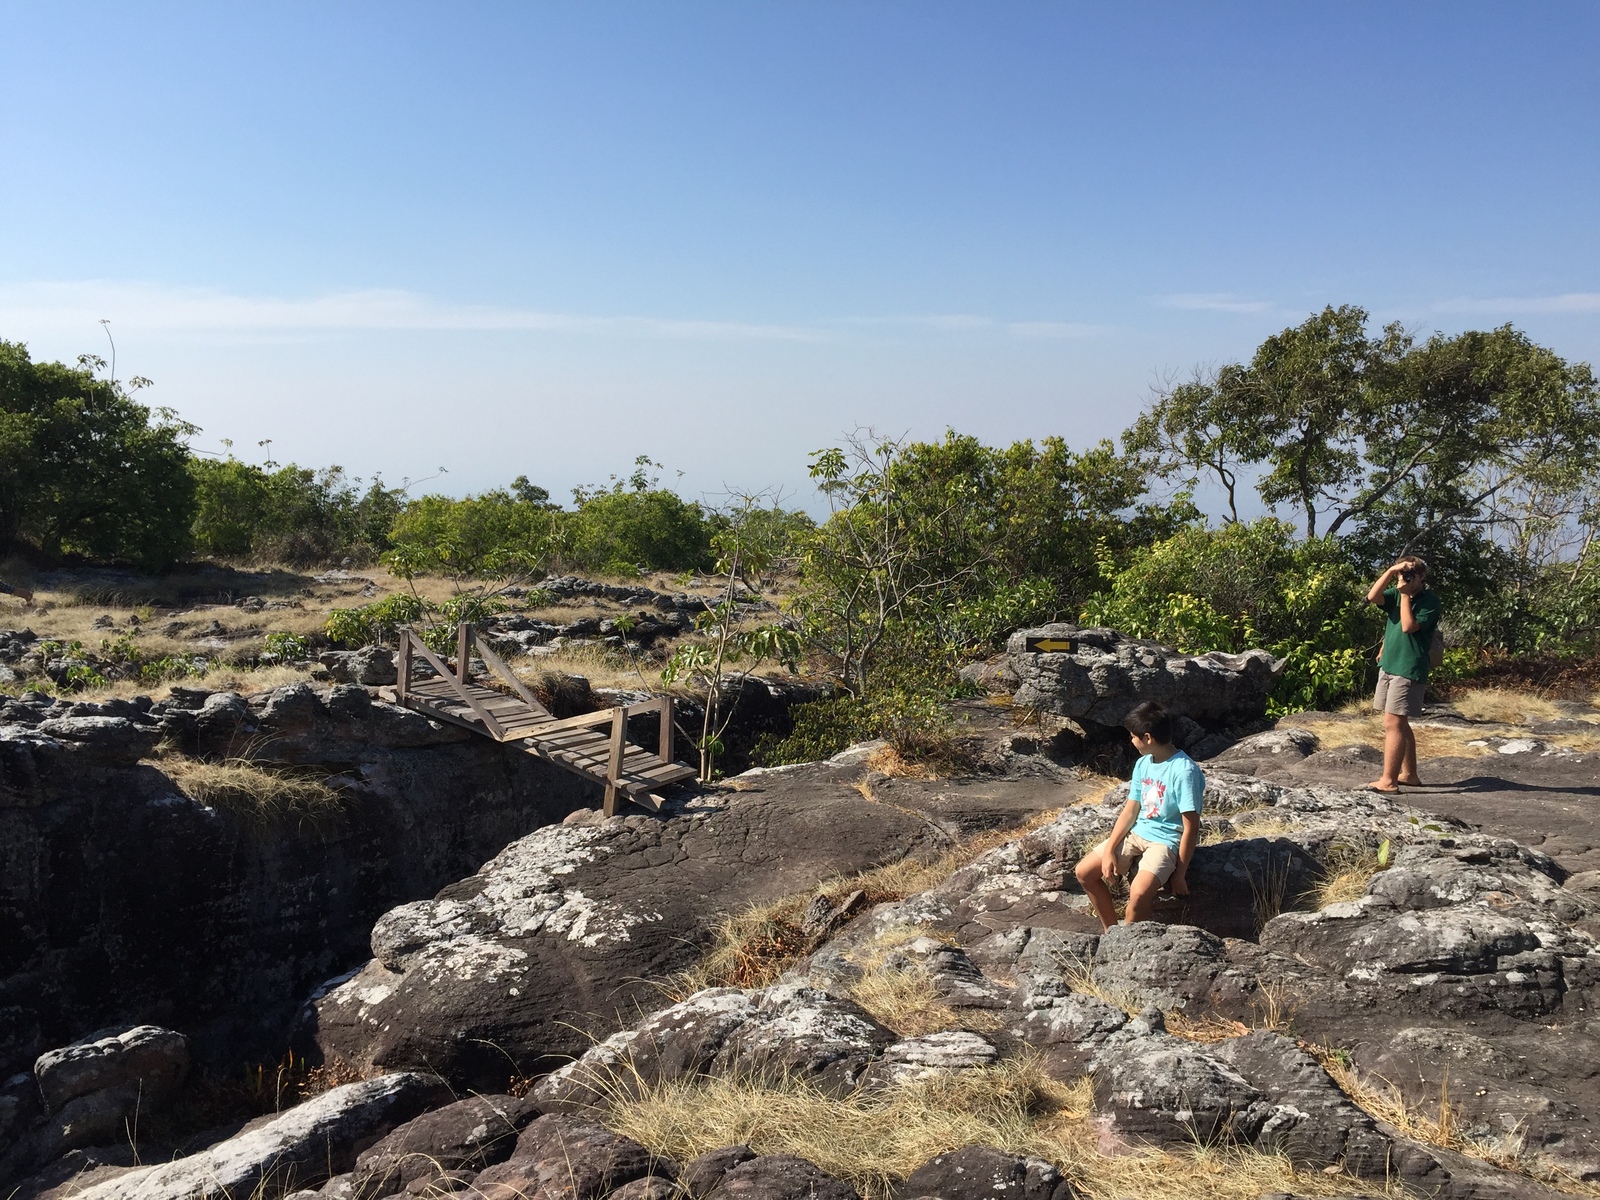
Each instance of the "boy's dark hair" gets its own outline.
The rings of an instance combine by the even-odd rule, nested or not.
[[[1173,718],[1164,707],[1152,700],[1141,703],[1128,713],[1123,722],[1125,728],[1132,734],[1152,736],[1156,742],[1165,745],[1171,744],[1173,735]]]

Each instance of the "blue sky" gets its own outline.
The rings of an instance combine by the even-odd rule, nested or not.
[[[1600,5],[1584,4],[405,4],[0,4],[0,334],[52,359],[103,349],[102,317],[117,335],[119,374],[154,378],[147,402],[170,405],[204,428],[195,445],[259,458],[266,437],[276,458],[416,478],[449,468],[437,485],[459,494],[526,474],[561,495],[652,454],[691,495],[779,486],[809,504],[804,457],[857,425],[934,438],[948,425],[995,442],[1059,433],[1080,446],[1124,429],[1164,375],[1247,355],[1261,338],[1327,303],[1354,303],[1428,333],[1514,322],[1571,359],[1600,358],[1600,81]]]

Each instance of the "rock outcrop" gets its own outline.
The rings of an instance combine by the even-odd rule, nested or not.
[[[372,699],[363,687],[294,685],[252,697],[175,688],[172,699],[67,703],[33,693],[0,702],[0,1079],[31,1068],[37,1055],[108,1026],[156,1023],[185,1033],[200,1064],[278,1059],[293,1016],[311,986],[364,960],[371,922],[398,903],[428,895],[474,869],[506,844],[597,799],[597,791],[541,760]],[[158,741],[210,759],[249,754],[267,770],[287,769],[328,784],[331,801],[312,811],[192,799],[150,754]]]
[[[1115,728],[1139,702],[1153,700],[1209,729],[1256,720],[1265,713],[1268,695],[1283,664],[1261,649],[1235,655],[1218,652],[1190,656],[1158,643],[1132,638],[1114,630],[1053,624],[1014,633],[1007,641],[1007,663],[1019,682],[1013,699],[1020,705],[1072,718],[1089,728]],[[1075,643],[1074,652],[1028,652],[1030,638]],[[1210,756],[1203,748],[1197,757]]]
[[[1028,752],[1012,729],[990,775],[924,786],[867,772],[862,749],[828,764],[750,773],[731,788],[673,802],[662,815],[607,818],[588,810],[514,839],[469,877],[388,910],[370,929],[370,962],[315,993],[302,1012],[301,1047],[371,1075],[161,1167],[99,1167],[82,1194],[159,1198],[255,1190],[270,1200],[297,1186],[347,1200],[448,1193],[478,1198],[855,1197],[856,1188],[761,1129],[737,1131],[750,1146],[698,1142],[676,1162],[636,1126],[606,1127],[607,1105],[693,1080],[802,1080],[820,1098],[872,1104],[927,1086],[946,1096],[1036,1068],[1094,1101],[1093,1134],[1104,1153],[1230,1142],[1383,1189],[1393,1182],[1444,1200],[1554,1197],[1538,1176],[1600,1179],[1600,885],[1529,846],[1372,792],[1281,781],[1326,752],[1302,732],[1279,730],[1243,739],[1212,767],[1188,897],[1160,899],[1152,922],[1102,932],[1073,876],[1073,863],[1106,832],[1125,798],[1121,784],[986,852],[921,893],[873,905],[865,885],[792,910],[808,954],[767,987],[706,989],[669,1004],[659,983],[695,958],[717,920],[749,904],[811,892],[822,879],[946,848],[953,832],[1017,819],[997,775]],[[325,763],[336,738],[378,777],[398,779],[401,753],[355,734],[366,693],[289,688],[266,698],[183,696],[162,707],[55,712],[33,702],[0,740],[10,797],[49,795],[62,778],[116,780],[155,769],[128,760],[154,724],[205,747],[270,727],[286,762]],[[41,1057],[29,1090],[0,1086],[0,1129],[43,1129],[49,1116],[135,1083],[158,1092],[178,1075],[185,1043],[173,1033],[134,1028]],[[1067,1200],[1076,1193],[1059,1166],[996,1146],[970,1145],[897,1170],[899,1195]],[[1448,1092],[1451,1130],[1429,1141],[1384,1120],[1399,1102],[1432,1113]],[[1026,786],[1067,790],[1069,770],[1052,759]],[[431,726],[429,756],[465,749]]]
[[[478,874],[383,916],[372,929],[372,961],[310,1002],[299,1039],[304,1049],[366,1069],[433,1068],[463,1085],[492,1090],[503,1087],[509,1072],[536,1073],[559,1066],[622,1023],[628,1013],[663,1003],[650,982],[689,965],[717,921],[748,904],[809,889],[827,875],[863,870],[941,844],[940,832],[914,814],[861,803],[857,794],[780,793],[707,797],[668,821],[641,815],[603,819],[596,813],[522,837],[485,865]]]
[[[214,1200],[249,1195],[278,1196],[321,1181],[354,1165],[358,1148],[403,1122],[450,1099],[449,1090],[436,1078],[414,1074],[395,1074],[338,1087],[192,1155],[155,1166],[136,1168],[77,1192],[78,1200]]]

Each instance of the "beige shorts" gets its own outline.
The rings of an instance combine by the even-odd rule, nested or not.
[[[1383,713],[1410,717],[1422,715],[1425,687],[1425,682],[1391,674],[1380,668],[1373,703],[1374,710]]]
[[[1156,876],[1160,884],[1165,884],[1176,868],[1179,858],[1177,850],[1160,841],[1150,841],[1130,833],[1124,839],[1116,858],[1118,870],[1124,878],[1132,878],[1137,863],[1137,871],[1147,872]],[[1105,845],[1103,841],[1097,849],[1102,852]]]

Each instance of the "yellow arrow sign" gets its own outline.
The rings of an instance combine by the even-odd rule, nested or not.
[[[1072,653],[1077,651],[1077,644],[1074,640],[1043,637],[1025,639],[1025,648],[1028,653]]]

